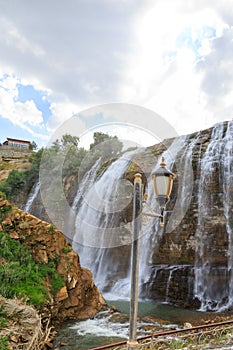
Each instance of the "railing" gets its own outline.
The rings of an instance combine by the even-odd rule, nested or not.
[[[166,332],[159,332],[143,337],[137,339],[139,346],[139,350],[155,350],[178,349],[216,349],[216,345],[217,346],[223,345],[225,349],[233,349],[233,320],[223,322],[204,325],[195,327],[175,330],[171,330]],[[127,341],[123,341],[116,343],[107,345],[100,347],[89,349],[92,350],[105,350],[109,349],[116,350],[123,350],[127,349]]]

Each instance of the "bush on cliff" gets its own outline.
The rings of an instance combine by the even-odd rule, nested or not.
[[[11,170],[6,181],[0,182],[0,191],[4,193],[5,193],[8,198],[17,194],[23,187],[26,181],[27,174],[26,173],[26,172],[19,171],[15,169]]]

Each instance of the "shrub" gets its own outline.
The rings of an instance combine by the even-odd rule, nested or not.
[[[19,171],[15,169],[11,170],[8,176],[7,180],[0,182],[0,192],[1,192],[5,193],[8,198],[17,194],[22,189],[25,184],[26,180],[26,172]]]
[[[63,247],[62,250],[63,253],[68,253],[72,251],[73,250],[69,247]]]

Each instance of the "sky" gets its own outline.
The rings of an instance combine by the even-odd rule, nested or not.
[[[62,124],[75,115],[80,115],[80,130],[88,130],[90,123],[98,128],[105,123],[117,123],[122,121],[118,113],[101,113],[99,106],[95,112],[95,106],[110,104],[124,104],[139,106],[158,114],[180,135],[187,134],[210,127],[219,122],[233,119],[233,0],[56,0],[0,0],[0,142],[4,142],[7,136],[36,142],[39,147],[46,145],[50,138]],[[154,140],[144,136],[142,136],[145,147]],[[138,124],[148,130],[146,117]],[[132,114],[129,121],[137,127],[137,122]],[[90,109],[93,113],[82,112]],[[130,135],[135,133],[128,129]]]

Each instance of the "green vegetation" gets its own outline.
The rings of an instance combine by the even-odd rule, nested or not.
[[[7,169],[9,165],[7,164],[9,163],[3,163],[1,164],[0,165],[0,171]]]
[[[68,253],[72,251],[71,247],[63,247],[62,250],[62,252],[66,254],[67,253]]]
[[[93,136],[95,142],[90,145],[90,151],[99,153],[100,156],[104,159],[112,157],[115,157],[120,154],[121,151],[123,147],[122,141],[121,143],[116,136],[113,137],[101,132],[95,132]]]
[[[15,169],[13,169],[9,174],[7,180],[0,182],[0,191],[4,193],[5,193],[8,198],[15,195],[22,189],[24,184],[25,184],[26,180],[25,172],[19,171]]]
[[[49,226],[49,232],[54,232],[55,226],[56,225],[52,224]]]
[[[8,342],[8,339],[5,337],[0,337],[0,349],[3,350],[10,350]]]
[[[30,165],[29,170],[20,171],[15,169],[10,171],[7,180],[0,182],[0,191],[6,194],[6,198],[10,199],[23,191],[27,193],[31,190],[32,186],[38,181],[42,156],[43,158],[43,170],[45,175],[49,174],[48,181],[48,187],[54,186],[54,196],[57,192],[56,203],[59,203],[60,199],[60,195],[57,191],[57,185],[51,180],[56,177],[56,174],[60,168],[60,164],[62,164],[62,178],[79,174],[80,179],[95,162],[97,159],[101,158],[103,162],[116,158],[121,152],[123,145],[115,135],[113,137],[101,132],[94,132],[93,137],[94,142],[90,146],[89,151],[79,146],[79,138],[68,134],[62,136],[61,140],[56,140],[49,148],[43,148],[36,152],[32,153],[29,159]],[[33,145],[34,149],[36,149],[36,145]],[[61,203],[62,207],[65,203]]]
[[[7,205],[5,206],[1,208],[0,207],[0,212],[3,213],[10,212],[12,208],[12,206],[11,205]],[[4,195],[4,194],[1,193],[1,195],[5,196]]]
[[[33,186],[34,183],[38,180],[39,176],[39,171],[41,159],[44,150],[43,148],[38,151],[33,153],[32,154],[29,159],[30,165],[29,171],[25,172],[26,181],[27,185],[29,188]]]
[[[32,150],[36,150],[38,147],[35,141],[32,141],[29,146],[29,149]]]
[[[0,294],[7,298],[13,298],[16,296],[28,300],[29,303],[35,305],[40,305],[50,298],[44,284],[44,278],[49,279],[51,287],[51,291],[55,293],[65,284],[62,278],[58,273],[53,262],[46,264],[34,262],[29,249],[18,242],[12,239],[6,233],[0,233],[0,256],[3,262],[0,267]]]

